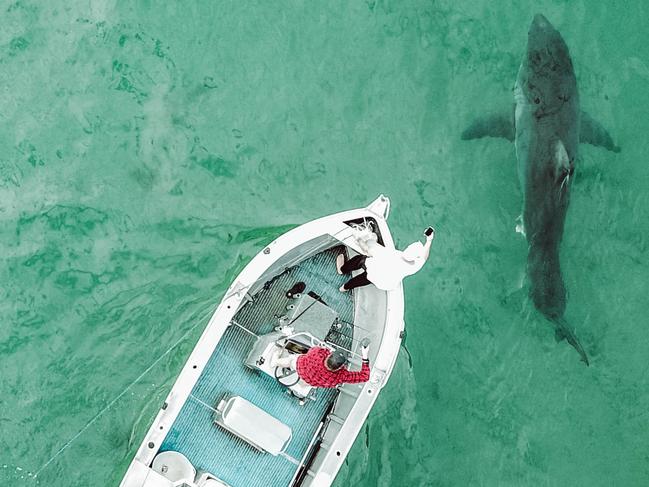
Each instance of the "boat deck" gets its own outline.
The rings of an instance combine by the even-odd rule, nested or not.
[[[183,453],[197,469],[210,472],[235,487],[288,486],[318,427],[338,393],[336,389],[316,389],[316,399],[301,406],[296,398],[290,395],[285,387],[265,374],[250,369],[243,364],[258,336],[268,333],[278,324],[277,317],[285,313],[289,301],[285,294],[296,282],[303,281],[307,286],[305,292],[313,291],[338,313],[340,319],[348,324],[353,323],[353,304],[351,293],[341,293],[338,289],[347,278],[336,274],[335,259],[342,247],[320,253],[285,272],[268,283],[236,315],[234,321],[239,325],[231,325],[226,331],[161,447],[161,451],[173,450]],[[213,409],[226,393],[241,396],[291,427],[293,436],[285,455],[274,456],[261,452],[213,423]],[[332,331],[327,339],[347,348],[351,342],[352,325],[346,325],[340,330]]]

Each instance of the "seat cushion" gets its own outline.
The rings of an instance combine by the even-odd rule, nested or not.
[[[215,419],[216,423],[228,430],[247,442],[261,450],[276,455],[284,451],[292,436],[292,431],[290,427],[255,405],[240,396],[233,396],[222,400],[217,409],[218,412]]]

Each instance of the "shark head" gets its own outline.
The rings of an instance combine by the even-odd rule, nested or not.
[[[526,69],[527,78],[521,86],[529,104],[536,107],[536,114],[538,118],[557,112],[563,104],[571,100],[577,95],[575,74],[568,48],[561,35],[543,15],[537,14],[534,18],[529,29],[527,50],[524,62]]]
[[[525,199],[523,218],[529,246],[547,249],[559,246],[569,200],[569,191],[578,149],[580,118],[577,87],[573,69],[567,46],[560,34],[541,14],[535,16],[529,30],[527,51],[520,68],[516,88],[516,118],[517,134],[516,143],[520,177]]]

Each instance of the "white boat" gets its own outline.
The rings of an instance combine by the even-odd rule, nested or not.
[[[398,353],[404,327],[404,302],[402,286],[390,291],[381,291],[371,284],[343,294],[338,288],[350,277],[337,274],[335,262],[338,253],[345,252],[348,258],[362,252],[358,235],[370,231],[377,234],[379,243],[393,249],[394,243],[386,222],[390,206],[388,198],[381,195],[367,207],[342,212],[306,223],[277,238],[252,259],[228,289],[152,424],[121,482],[121,487],[296,487],[330,486],[333,481],[382,388],[388,380]],[[360,384],[345,384],[332,389],[315,389],[300,380],[294,372],[269,366],[269,354],[279,346],[287,353],[302,353],[314,345],[345,349],[350,357],[350,370],[361,369],[360,344],[363,339],[370,339],[370,381]]]

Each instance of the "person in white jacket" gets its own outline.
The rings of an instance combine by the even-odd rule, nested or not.
[[[363,269],[365,271],[347,281],[340,289],[341,293],[355,288],[371,284],[382,290],[388,291],[396,288],[406,276],[412,275],[421,269],[428,258],[435,233],[433,227],[428,227],[424,233],[426,240],[423,244],[419,241],[412,243],[402,251],[389,249],[377,242],[376,234],[372,233],[367,240],[359,240],[360,247],[367,255],[359,254],[346,261],[344,254],[338,255],[336,262],[338,274],[348,274],[355,270]]]

